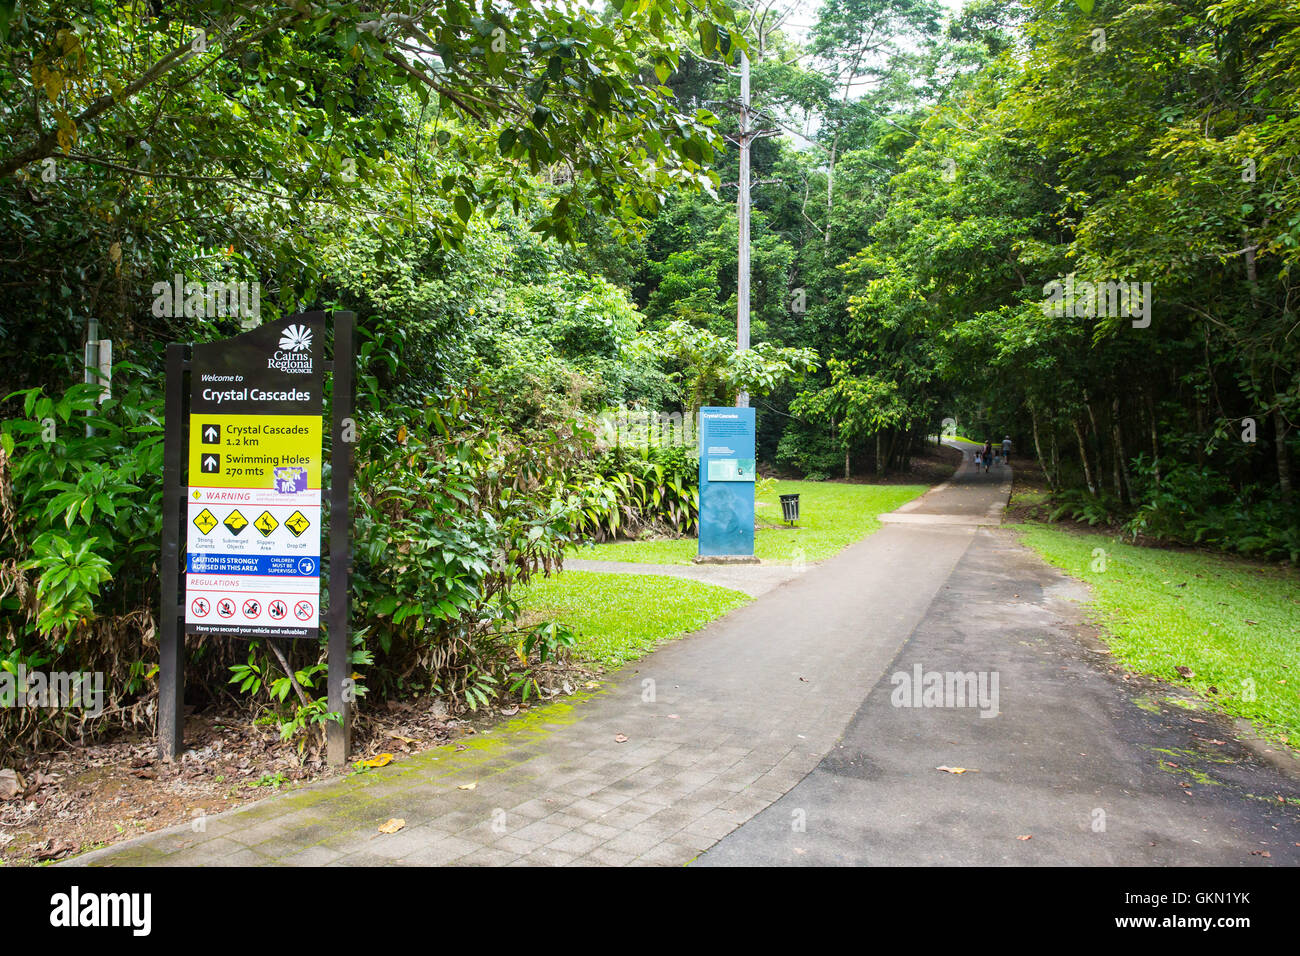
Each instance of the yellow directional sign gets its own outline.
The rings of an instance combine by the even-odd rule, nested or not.
[[[217,519],[208,509],[204,508],[192,521],[202,534],[209,534],[218,523]]]
[[[310,526],[309,521],[300,511],[296,510],[285,522],[286,527],[297,537],[301,536]]]
[[[279,525],[279,524],[269,511],[265,511],[254,521],[254,527],[265,537],[270,535]]]
[[[249,522],[247,520],[238,509],[231,511],[224,521],[225,526],[235,535],[239,535]]]

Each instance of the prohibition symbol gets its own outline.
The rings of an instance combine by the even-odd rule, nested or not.
[[[294,610],[295,616],[300,620],[309,620],[313,612],[313,607],[311,603],[307,601],[300,601],[296,603]]]
[[[280,600],[274,600],[268,606],[268,612],[272,619],[277,620],[283,620],[287,613],[287,606],[285,602]]]
[[[257,617],[262,609],[259,601],[253,599],[249,599],[243,603],[243,612],[244,616],[251,619]]]
[[[217,608],[217,612],[221,618],[229,618],[233,616],[235,612],[235,605],[233,601],[229,599],[221,599],[218,603]]]
[[[207,600],[200,597],[193,600],[191,606],[192,611],[196,617],[201,618],[207,616],[210,610],[210,606]]]

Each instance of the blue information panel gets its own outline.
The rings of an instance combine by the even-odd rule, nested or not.
[[[754,548],[755,502],[755,412],[753,408],[705,407],[699,411],[700,523],[699,556],[752,556]]]

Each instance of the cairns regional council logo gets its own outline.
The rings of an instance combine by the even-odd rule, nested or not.
[[[313,362],[310,352],[313,334],[310,328],[304,325],[290,324],[282,331],[277,350],[268,360],[268,367],[290,374],[312,374]]]

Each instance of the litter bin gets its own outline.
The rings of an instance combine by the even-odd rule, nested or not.
[[[784,494],[779,496],[784,520],[792,524],[798,520],[799,516],[799,494]]]

